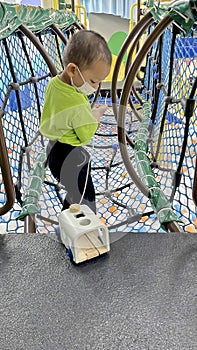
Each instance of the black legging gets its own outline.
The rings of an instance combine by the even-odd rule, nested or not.
[[[62,210],[69,208],[70,204],[75,203],[79,203],[84,189],[88,168],[88,164],[90,157],[89,153],[81,146],[74,146],[56,141],[49,141],[47,149],[48,160],[47,163],[53,175],[65,188],[67,192],[64,202]],[[88,206],[96,213],[95,194],[94,186],[92,180],[90,172],[91,165],[90,164],[88,178],[86,188],[82,204],[86,204]]]

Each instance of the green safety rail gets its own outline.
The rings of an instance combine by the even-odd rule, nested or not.
[[[42,183],[44,182],[46,174],[45,165],[44,167],[46,160],[46,152],[45,148],[43,148],[37,158],[30,172],[29,176],[27,189],[25,194],[25,198],[22,205],[22,208],[17,218],[22,220],[28,215],[36,214],[40,212],[38,205],[39,200],[42,190]]]
[[[176,214],[172,208],[172,205],[166,195],[165,195],[156,179],[155,174],[151,166],[151,161],[147,155],[148,151],[148,146],[147,141],[149,137],[149,127],[151,115],[151,108],[150,103],[145,100],[143,96],[141,96],[142,102],[142,121],[135,139],[135,143],[134,148],[138,170],[139,175],[149,189],[149,195],[152,206],[154,210],[158,217],[159,221],[164,228],[165,224],[174,221],[181,222],[180,218]]]

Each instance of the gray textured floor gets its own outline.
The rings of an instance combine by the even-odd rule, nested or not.
[[[71,264],[67,257],[63,246],[45,236],[33,235],[10,235],[0,236],[0,350],[7,350],[88,350],[107,349],[114,350],[128,350],[132,349],[149,350],[197,350],[197,234],[176,234],[129,234],[112,244],[110,254],[78,266]]]

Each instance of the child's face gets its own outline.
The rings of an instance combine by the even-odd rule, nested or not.
[[[99,60],[87,68],[83,69],[80,70],[83,76],[84,80],[88,83],[96,90],[98,89],[100,83],[106,78],[110,71],[110,66],[105,61],[101,60]],[[74,82],[77,87],[81,86],[84,82],[78,70],[76,70],[74,80]]]

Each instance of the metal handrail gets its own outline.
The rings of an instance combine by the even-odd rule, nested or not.
[[[137,2],[133,4],[132,5],[130,8],[130,18],[129,25],[129,29],[130,33],[132,31],[135,24],[134,17],[134,10],[137,5]]]
[[[83,10],[84,16],[84,23],[83,23],[86,28],[87,26],[87,15],[86,8],[84,6],[80,5],[75,5],[75,8],[76,16],[81,20],[80,10]]]

